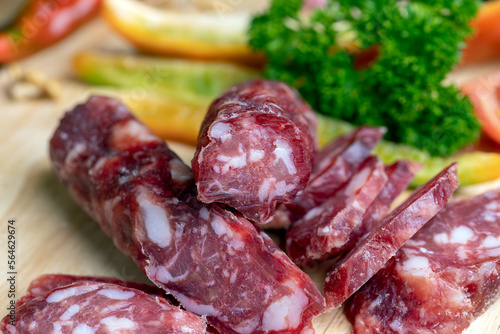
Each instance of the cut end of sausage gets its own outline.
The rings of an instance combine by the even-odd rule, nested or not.
[[[293,89],[281,82],[260,80],[255,80],[232,87],[211,105],[202,127],[196,152],[192,162],[198,193],[199,200],[206,203],[218,202],[231,206],[248,219],[260,223],[270,222],[279,203],[291,203],[306,186],[310,178],[313,157],[316,150],[316,121],[314,113]]]
[[[128,333],[158,333],[163,332],[193,334],[205,334],[207,325],[204,319],[173,305],[164,297],[150,293],[155,288],[135,283],[126,282],[111,278],[70,276],[66,275],[49,275],[38,278],[30,287],[27,295],[16,304],[16,313],[15,320],[10,321],[9,315],[3,319],[0,328],[7,333],[50,333],[54,332],[65,333],[109,333],[113,332]]]
[[[254,115],[250,113],[229,122],[216,122],[211,125],[209,132],[210,144],[201,149],[194,167],[194,171],[197,178],[198,198],[205,203],[219,202],[224,203],[236,209],[248,219],[259,222],[267,222],[274,214],[277,203],[287,203],[294,199],[299,191],[303,190],[309,179],[310,174],[311,154],[291,121],[286,123],[272,115]]]
[[[451,197],[454,191],[458,187],[457,164],[453,163],[424,185],[415,191],[410,198],[392,212],[385,218],[345,256],[338,262],[334,266],[327,276],[325,283],[325,295],[328,309],[337,308],[381,269],[412,236],[444,207]]]

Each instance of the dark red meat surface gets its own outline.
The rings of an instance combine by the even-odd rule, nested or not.
[[[369,333],[407,334],[414,333],[437,334],[459,334],[496,299],[500,292],[500,191],[496,190],[468,199],[458,199],[451,202],[444,208],[410,240],[397,252],[396,256],[347,302],[345,312],[352,323],[356,334]]]
[[[48,274],[46,275],[42,275],[31,282],[24,296],[17,301],[17,305],[19,306],[25,302],[56,288],[83,281],[114,284],[133,289],[140,290],[150,295],[154,296],[165,297],[165,292],[161,289],[155,286],[135,282],[125,281],[111,277],[89,276],[82,276],[58,274]]]
[[[258,79],[236,85],[229,89],[213,102],[202,125],[197,148],[192,164],[198,190],[198,198],[205,203],[220,202],[233,207],[248,219],[261,223],[266,223],[272,218],[277,204],[291,202],[305,187],[309,181],[316,144],[316,118],[314,113],[294,89],[281,82]]]
[[[334,196],[337,191],[355,174],[361,164],[369,157],[370,153],[386,132],[385,128],[375,128],[364,126],[333,141],[319,151],[314,163],[310,181],[304,192],[295,199],[292,203],[286,206],[296,215],[301,216],[324,202]]]
[[[345,249],[349,250],[354,247],[359,239],[376,227],[376,226],[388,213],[393,202],[408,186],[423,165],[415,162],[403,160],[404,161],[397,161],[391,165],[385,167],[385,172],[388,178],[388,180],[385,186],[366,211],[365,215],[362,222],[353,232],[349,241],[349,244],[346,245]]]
[[[145,333],[204,334],[206,330],[206,321],[192,313],[180,309],[161,296],[148,294],[152,288],[142,284],[121,281],[109,278],[76,277],[53,275],[47,275],[39,278],[31,284],[26,295],[16,304],[15,325],[10,324],[11,319],[7,316],[2,321],[1,326],[2,331],[9,334],[20,333],[44,334],[49,333],[72,334],[91,334],[120,333],[124,334]]]
[[[334,196],[338,190],[342,188],[349,180],[357,170],[362,163],[367,159],[373,149],[385,133],[385,128],[375,128],[364,126],[352,132],[338,138],[330,143],[320,150],[314,162],[310,181],[304,190],[292,203],[279,205],[273,218],[270,223],[262,226],[264,228],[273,228],[271,229],[289,228],[295,221],[299,220],[309,211],[317,207]]]
[[[293,261],[301,266],[315,260],[324,260],[338,254],[348,242],[351,234],[361,223],[367,209],[388,181],[382,162],[377,158],[372,156],[365,161],[345,186],[332,197],[317,207],[308,211],[303,218],[294,223],[286,235],[286,244],[287,252]]]
[[[189,311],[207,317],[207,321],[223,333],[312,333],[311,319],[324,310],[324,300],[310,278],[292,263],[290,259],[246,219],[215,204],[205,204],[198,201],[191,171],[164,143],[133,117],[123,104],[111,98],[94,97],[65,115],[51,140],[50,151],[54,169],[58,177],[68,188],[74,199],[97,221],[119,249],[132,258],[154,283],[172,295]]]
[[[456,163],[449,166],[427,183],[415,191],[406,201],[387,216],[373,229],[348,253],[337,263],[327,275],[325,283],[325,294],[328,308],[337,308],[348,298],[362,286],[384,266],[409,239],[447,203],[458,186],[457,169]]]

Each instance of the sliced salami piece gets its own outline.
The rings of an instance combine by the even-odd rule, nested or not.
[[[7,316],[2,321],[2,331],[9,334],[20,333],[31,333],[35,334],[56,333],[66,334],[75,333],[148,333],[204,334],[206,330],[206,323],[202,318],[173,305],[163,297],[150,295],[140,290],[115,284],[83,280],[66,285],[60,285],[49,290],[32,288],[30,292],[37,291],[29,299],[25,297],[21,303],[17,305],[14,326]],[[44,283],[44,288],[49,287]]]
[[[33,299],[53,289],[79,282],[93,282],[113,284],[133,289],[140,290],[150,295],[154,296],[165,297],[165,292],[161,289],[155,286],[135,282],[125,281],[111,277],[89,276],[81,276],[57,274],[48,274],[46,275],[42,275],[31,282],[24,296],[19,299],[16,303],[16,307],[18,307],[26,301]]]
[[[305,190],[290,204],[286,206],[295,216],[300,218],[310,210],[316,207],[332,197],[353,175],[364,161],[369,157],[370,153],[386,132],[386,128],[375,128],[366,126],[362,126],[350,134],[344,135],[333,141],[320,150],[315,160],[313,170],[310,181]]]
[[[354,326],[354,334],[370,333],[406,333],[459,334],[466,328],[498,298],[500,291],[500,190],[495,190],[473,198],[453,200],[444,208],[410,240],[398,251],[395,257],[346,303],[345,312]]]
[[[324,310],[324,300],[311,279],[298,268],[246,219],[215,204],[206,204],[198,202],[191,172],[164,143],[133,117],[123,105],[116,100],[100,97],[95,97],[66,114],[51,141],[50,150],[54,169],[60,180],[67,185],[73,197],[97,220],[119,249],[132,258],[153,282],[175,297],[189,311],[207,317],[207,321],[223,333],[304,333],[311,329],[311,319]]]
[[[286,234],[286,244],[287,252],[293,261],[301,266],[315,260],[324,260],[338,254],[348,242],[351,234],[361,223],[367,209],[385,185],[387,180],[382,162],[377,158],[372,156],[365,161],[347,184],[332,197],[321,205],[311,210],[301,219],[293,224]]]
[[[211,105],[202,125],[197,148],[192,164],[198,190],[198,198],[205,203],[220,202],[235,208],[248,219],[261,223],[266,223],[272,218],[277,204],[291,202],[309,181],[316,144],[316,117],[312,110],[292,88],[281,82],[258,79],[237,85],[229,89]]]
[[[453,163],[427,183],[418,189],[401,205],[393,211],[385,218],[348,253],[337,263],[327,275],[325,283],[325,294],[328,308],[334,308],[338,307],[382,268],[409,239],[447,203],[458,186],[457,169],[457,164]]]
[[[367,210],[362,222],[352,234],[348,244],[344,249],[349,250],[354,247],[358,240],[364,235],[370,232],[386,215],[389,211],[392,203],[408,186],[423,165],[412,161],[402,160],[404,161],[398,161],[386,167],[385,172],[388,178],[388,182]]]
[[[385,128],[375,128],[363,126],[351,133],[340,137],[329,144],[319,151],[318,155],[314,162],[310,182],[303,191],[292,203],[279,205],[272,220],[268,224],[262,225],[262,228],[269,229],[287,229],[296,221],[300,219],[310,210],[315,208],[334,196],[337,191],[349,180],[359,167],[361,163],[367,159],[371,151],[380,140],[385,133]]]

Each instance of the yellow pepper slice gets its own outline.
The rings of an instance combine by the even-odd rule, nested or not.
[[[259,66],[265,64],[263,55],[252,51],[248,44],[247,32],[251,19],[251,13],[181,12],[156,9],[138,1],[130,0],[105,0],[102,9],[102,14],[104,18],[116,31],[140,50],[149,53],[162,55],[186,57],[199,59],[231,61]]]
[[[151,94],[146,96],[135,97],[130,94],[123,94],[119,96],[122,100],[139,119],[152,129],[155,134],[165,139],[177,141],[196,146],[199,131],[203,120],[207,111],[210,101],[198,98],[193,100],[194,102],[190,104],[171,98],[155,96]]]

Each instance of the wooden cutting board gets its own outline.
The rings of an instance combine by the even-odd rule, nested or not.
[[[58,101],[42,100],[19,102],[10,100],[5,93],[13,79],[5,69],[0,71],[0,215],[1,219],[0,238],[0,271],[1,275],[0,294],[0,316],[4,315],[9,304],[7,277],[7,237],[8,219],[15,219],[16,255],[16,299],[23,295],[30,282],[39,275],[47,273],[58,273],[113,276],[128,280],[148,282],[145,276],[134,263],[119,252],[101,230],[72,200],[65,189],[59,184],[50,168],[48,156],[48,141],[63,112],[78,102],[83,101],[88,93],[88,87],[78,82],[71,70],[72,55],[81,50],[102,48],[123,50],[129,48],[126,43],[117,36],[100,20],[96,20],[83,28],[63,42],[40,53],[20,63],[23,68],[41,69],[52,78],[57,78],[63,85],[62,98]],[[351,332],[351,326],[339,309],[316,318],[316,333],[338,334]],[[471,334],[491,334],[500,333],[500,301],[498,301],[465,332]],[[458,82],[500,68],[500,64],[490,64],[457,73],[453,79]],[[169,145],[188,163],[194,151],[192,147],[174,143]],[[500,186],[500,182],[461,189],[461,194],[475,194],[496,186]],[[308,272],[321,288],[324,277],[324,268],[317,268]]]

